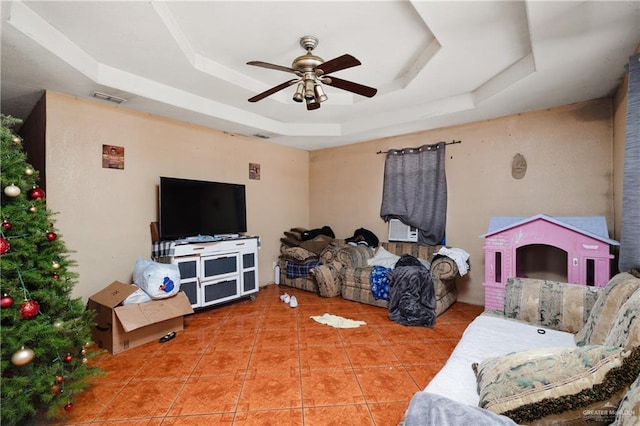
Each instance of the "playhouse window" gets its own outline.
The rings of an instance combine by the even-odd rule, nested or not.
[[[586,259],[586,277],[585,284],[588,286],[594,286],[595,284],[595,260],[593,259]]]
[[[496,252],[495,255],[495,262],[494,266],[495,274],[495,282],[501,283],[502,281],[502,253],[500,252]]]

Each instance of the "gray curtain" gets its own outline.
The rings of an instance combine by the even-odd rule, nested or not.
[[[384,175],[383,196],[380,216],[386,221],[395,218],[399,219],[405,224],[418,228],[418,243],[425,245],[436,245],[441,243],[445,234],[447,199],[447,192],[445,170],[445,143],[441,142],[433,145],[424,145],[418,148],[407,148],[399,150],[389,150],[386,157]]]
[[[622,218],[619,260],[619,270],[624,272],[633,269],[640,270],[640,54],[636,54],[630,57],[628,68],[628,80],[627,107],[623,188]]]

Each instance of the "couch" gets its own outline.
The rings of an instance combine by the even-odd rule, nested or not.
[[[404,242],[383,242],[380,246],[392,254],[398,256],[409,254],[419,259],[423,259],[429,262],[431,275],[434,285],[436,300],[435,315],[440,315],[457,300],[456,277],[459,276],[457,264],[452,258],[436,255],[442,246],[426,246]],[[338,260],[342,266],[340,273],[341,281],[341,294],[345,299],[382,307],[388,307],[387,301],[374,299],[369,280],[374,267],[368,265],[368,260],[374,257],[375,251],[367,250],[360,247],[347,246],[338,251]]]
[[[604,288],[525,278],[511,278],[507,280],[504,311],[485,311],[470,324],[444,366],[423,390],[413,396],[401,425],[408,426],[434,424],[514,425],[520,424],[612,424],[623,426],[640,424],[640,278],[625,272],[615,275]]]
[[[376,249],[363,245],[350,245],[341,240],[334,240],[318,255],[300,247],[292,247],[285,244],[281,245],[281,255],[278,262],[280,270],[280,284],[316,293],[323,297],[334,297],[339,295],[348,300],[386,308],[389,302],[374,298],[369,280],[374,267],[368,265],[368,260],[374,257]],[[436,295],[436,315],[440,315],[457,300],[456,279],[459,274],[456,262],[449,257],[436,255],[442,246],[425,246],[407,242],[383,242],[379,245],[390,253],[398,256],[406,254],[428,261]],[[295,265],[303,271],[304,265],[312,265],[307,275],[293,277],[290,273]]]

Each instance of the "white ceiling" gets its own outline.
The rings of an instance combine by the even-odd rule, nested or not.
[[[160,115],[237,134],[267,136],[272,142],[313,150],[579,102],[611,95],[623,78],[625,64],[640,42],[640,1],[442,1],[147,1],[2,1],[1,112],[25,119],[45,89],[89,99],[95,90],[126,99],[119,107]],[[254,104],[247,99],[296,76],[290,73],[245,65],[248,61],[257,60],[290,67],[294,58],[305,53],[299,44],[300,36],[313,35],[321,41],[313,53],[327,60],[349,53],[361,61],[363,65],[336,72],[335,76],[379,89],[376,97],[366,98],[332,87],[324,86],[329,99],[318,110],[307,111],[304,105],[291,101],[295,85]]]

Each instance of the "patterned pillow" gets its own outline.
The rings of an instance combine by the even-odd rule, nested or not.
[[[615,275],[601,292],[584,326],[576,335],[575,340],[577,345],[603,344],[611,326],[620,308],[640,286],[640,279],[636,278],[632,275],[626,272]]]
[[[616,411],[616,417],[613,426],[637,426],[640,422],[640,376],[633,382]]]
[[[340,295],[341,289],[339,277],[337,272],[333,265],[327,264],[329,265],[322,265],[318,266],[312,270],[312,273],[315,278],[318,285],[318,292],[321,297],[335,297]]]
[[[575,348],[544,348],[512,353],[497,357],[492,357],[472,366],[476,372],[480,406],[496,413],[506,415],[518,423],[523,423],[552,418],[556,420],[561,413],[565,419],[582,419],[595,404],[604,401],[604,405],[617,407],[624,394],[640,372],[640,346],[631,351],[618,347],[610,347],[598,345],[589,345]]]
[[[640,346],[640,289],[635,291],[631,297],[622,305],[613,321],[609,325],[610,329],[603,344],[611,346],[619,346],[627,349],[631,349],[636,346]]]
[[[289,247],[281,250],[281,257],[286,260],[301,264],[305,263],[309,261],[315,261],[319,260],[319,256],[301,247]]]

